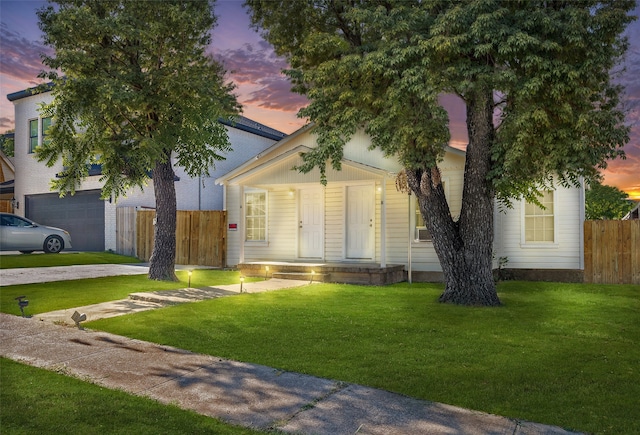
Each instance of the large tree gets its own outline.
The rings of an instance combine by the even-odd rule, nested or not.
[[[176,200],[173,159],[191,176],[208,174],[208,170],[230,147],[226,131],[217,119],[234,115],[238,109],[231,85],[224,82],[224,69],[205,53],[211,41],[210,32],[214,25],[213,2],[207,0],[150,2],[131,0],[60,0],[37,11],[45,43],[54,49],[55,54],[43,57],[43,62],[52,70],[41,75],[53,81],[54,101],[43,111],[55,121],[48,132],[48,140],[38,151],[38,157],[52,166],[60,157],[65,168],[52,185],[62,193],[73,193],[88,173],[89,164],[98,163],[102,166],[103,196],[117,198],[135,186],[144,187],[152,177],[156,201],[155,241],[150,263],[149,278],[160,280],[175,280],[175,258]]]
[[[339,170],[344,145],[359,127],[369,133],[373,145],[398,158],[404,166],[408,188],[416,196],[443,270],[446,284],[440,301],[472,305],[500,305],[492,275],[493,217],[495,198],[508,204],[516,197],[536,201],[538,192],[550,186],[553,179],[565,184],[577,184],[580,177],[592,177],[609,159],[622,155],[621,147],[628,141],[628,129],[622,125],[624,117],[618,106],[621,89],[611,83],[609,74],[628,46],[621,34],[631,19],[627,14],[634,6],[634,0],[587,1],[415,0],[247,0],[255,27],[262,28],[266,39],[290,62],[294,89],[307,95],[311,104],[300,112],[314,122],[319,146],[304,156],[303,172],[319,166],[323,175],[327,163]],[[461,214],[456,220],[449,211],[438,166],[450,137],[447,113],[438,100],[443,93],[455,94],[465,102],[468,138]]]
[[[629,195],[623,191],[614,186],[604,185],[599,180],[591,183],[585,195],[585,205],[586,219],[592,220],[613,219],[621,219],[634,207],[634,203],[628,199]]]

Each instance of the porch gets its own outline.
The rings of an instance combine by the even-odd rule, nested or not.
[[[287,279],[307,280],[317,282],[326,282],[371,285],[384,285],[405,281],[404,265],[387,265],[383,267],[377,263],[337,262],[291,262],[269,261],[242,262],[237,266],[242,276]]]

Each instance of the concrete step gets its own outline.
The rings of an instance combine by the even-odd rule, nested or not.
[[[299,272],[274,272],[271,276],[273,278],[280,279],[295,280],[319,282],[325,282],[329,280],[330,274],[321,273]]]

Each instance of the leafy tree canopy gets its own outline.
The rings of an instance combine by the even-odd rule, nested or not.
[[[54,118],[45,142],[37,153],[38,158],[52,166],[61,156],[64,167],[60,178],[53,181],[53,187],[62,193],[73,192],[88,174],[89,162],[102,164],[103,196],[120,197],[132,186],[144,186],[152,170],[156,207],[156,224],[154,228],[154,248],[150,261],[149,278],[161,280],[177,280],[174,270],[175,261],[176,197],[174,182],[173,158],[190,176],[205,175],[230,147],[226,128],[217,120],[233,116],[239,109],[230,84],[225,84],[223,68],[205,53],[211,41],[210,31],[215,23],[212,2],[205,0],[180,1],[94,0],[60,0],[38,12],[45,43],[55,49],[54,56],[44,56],[43,61],[52,71],[40,75],[54,81],[53,102],[43,108],[44,115]]]
[[[311,103],[300,113],[315,122],[318,146],[306,155],[300,171],[319,167],[324,181],[327,162],[339,170],[344,146],[359,127],[371,137],[372,145],[401,160],[409,190],[415,195],[443,270],[446,285],[440,301],[471,305],[499,305],[492,274],[493,220],[495,197],[507,203],[520,196],[536,202],[539,189],[550,188],[554,178],[565,185],[578,184],[581,177],[593,178],[609,159],[624,156],[622,148],[628,140],[629,129],[623,125],[624,115],[618,106],[622,89],[611,82],[610,71],[620,60],[628,45],[621,33],[632,18],[627,13],[635,7],[634,0],[587,0],[565,1],[541,0],[298,0],[247,0],[254,24],[288,61],[295,90],[307,95]],[[469,142],[466,152],[465,175],[460,216],[451,217],[437,164],[442,160],[449,138],[448,115],[437,99],[444,93],[457,94],[466,105]]]
[[[618,108],[621,88],[611,83],[610,72],[628,46],[620,35],[631,19],[627,14],[635,5],[634,0],[582,1],[525,1],[477,0],[456,1],[386,0],[312,0],[300,1],[248,0],[255,25],[263,29],[266,37],[291,63],[290,75],[298,92],[305,93],[312,103],[300,113],[316,123],[320,146],[306,157],[305,171],[315,166],[323,168],[328,158],[338,168],[343,145],[358,127],[364,126],[374,145],[398,157],[407,168],[433,167],[443,157],[443,145],[449,141],[448,115],[437,99],[442,92],[458,95],[468,104],[486,90],[492,91],[495,133],[490,148],[490,180],[501,200],[531,194],[531,186],[549,186],[554,175],[568,184],[583,176],[591,178],[613,158],[623,156],[622,146],[628,141],[628,128],[623,127],[624,113]]]
[[[621,219],[634,207],[634,203],[628,199],[629,195],[616,187],[602,184],[596,180],[585,193],[586,213],[586,219],[590,220],[613,219]]]
[[[62,192],[73,192],[88,172],[88,163],[101,163],[104,183],[103,195],[116,197],[125,193],[130,186],[143,186],[158,162],[168,161],[173,153],[178,163],[191,177],[206,173],[229,147],[226,131],[217,119],[234,115],[239,110],[230,84],[224,84],[224,70],[204,52],[211,42],[210,31],[215,23],[211,1],[173,1],[151,2],[124,0],[111,1],[95,0],[60,0],[38,12],[45,43],[55,49],[55,55],[43,57],[43,63],[52,69],[40,75],[53,80],[54,101],[44,108],[44,116],[53,116],[54,122],[48,133],[48,140],[38,151],[38,157],[52,166],[60,156],[65,168],[60,179],[53,180],[54,187]]]

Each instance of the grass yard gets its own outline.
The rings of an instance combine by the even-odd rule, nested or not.
[[[108,434],[159,434],[195,434],[246,435],[262,433],[235,426],[227,425],[217,420],[146,398],[129,395],[121,391],[111,390],[57,373],[20,364],[0,357],[0,404],[0,418],[3,434]]]
[[[30,305],[24,310],[27,315],[33,315],[45,312],[88,305],[108,301],[123,299],[127,298],[130,293],[137,292],[178,289],[187,287],[188,276],[186,271],[176,271],[180,282],[166,282],[149,280],[146,275],[123,276],[30,284],[0,287],[0,312],[17,315],[21,315],[15,297],[26,295]],[[191,281],[191,287],[201,287],[239,283],[239,272],[204,269],[193,270]],[[247,283],[252,280],[247,277]]]
[[[498,289],[504,306],[496,308],[472,308],[438,304],[437,299],[442,289],[439,285],[405,283],[383,287],[318,284],[301,288],[260,294],[246,294],[87,323],[87,327],[212,355],[381,388],[419,398],[447,403],[497,414],[599,434],[640,434],[638,415],[640,391],[640,286],[622,285],[615,286],[519,282],[503,282]]]
[[[0,269],[35,267],[43,267],[96,264],[115,264],[140,263],[140,260],[134,257],[125,256],[107,252],[64,252],[56,254],[35,253],[31,254],[0,255]]]

